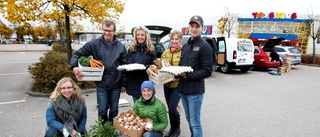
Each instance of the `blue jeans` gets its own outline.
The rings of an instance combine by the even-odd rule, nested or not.
[[[201,112],[201,108],[204,94],[196,95],[190,95],[180,94],[182,102],[184,108],[187,121],[188,121],[189,127],[191,133],[191,137],[200,137],[204,136],[202,134],[201,117],[200,119]]]
[[[61,133],[59,130],[58,130],[54,128],[50,128],[46,131],[45,136],[46,137],[53,137],[54,136],[59,137],[63,137],[62,131]]]
[[[143,135],[143,137],[163,137],[163,132],[157,131],[145,131]]]
[[[177,109],[178,104],[180,99],[180,94],[179,96],[178,89],[176,88],[169,88],[165,86],[164,87],[164,93],[166,102],[169,110],[169,114],[175,116],[179,115],[179,113]]]
[[[108,122],[113,122],[113,118],[117,116],[118,114],[118,106],[120,95],[120,87],[119,89],[105,90],[107,89],[97,87],[96,89],[98,105],[98,116],[102,118],[103,119],[103,123]],[[110,109],[109,111],[109,115],[108,113],[108,109]]]

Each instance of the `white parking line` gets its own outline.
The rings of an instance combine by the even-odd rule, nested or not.
[[[29,75],[31,73],[3,73],[5,74],[0,74],[0,76],[5,76],[18,75]]]
[[[0,102],[0,105],[9,104],[17,103],[24,102],[25,102],[25,100],[20,100],[18,101],[3,102]]]

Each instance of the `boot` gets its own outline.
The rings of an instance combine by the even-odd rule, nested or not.
[[[177,116],[173,116],[174,130],[173,128],[172,133],[170,137],[178,137],[179,136],[181,132],[180,127],[180,115],[175,115]]]
[[[173,116],[170,114],[169,114],[170,128],[169,132],[166,133],[164,137],[170,137],[173,131],[174,127],[175,124],[173,120],[174,120]]]

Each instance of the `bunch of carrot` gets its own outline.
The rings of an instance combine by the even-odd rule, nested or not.
[[[100,62],[94,59],[92,59],[91,58],[90,63],[91,68],[102,68],[103,66],[104,65]]]

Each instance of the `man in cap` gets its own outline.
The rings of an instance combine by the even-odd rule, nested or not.
[[[181,73],[178,88],[181,98],[182,102],[185,112],[186,118],[188,122],[191,134],[191,137],[203,137],[202,131],[201,118],[200,120],[201,107],[203,100],[205,89],[205,84],[204,79],[211,76],[213,69],[213,50],[211,46],[206,41],[201,38],[201,32],[203,29],[203,17],[196,15],[192,16],[189,22],[189,29],[191,36],[186,44],[183,45],[181,55],[179,66],[188,66],[192,67],[194,71],[190,73]]]

